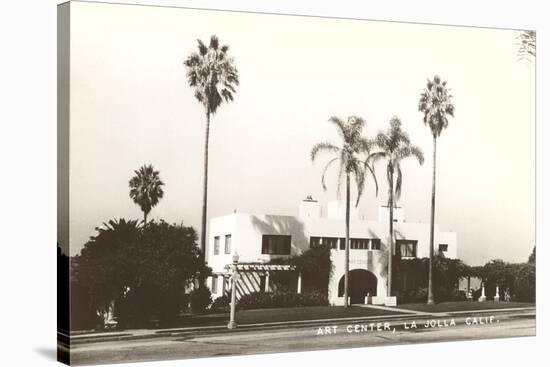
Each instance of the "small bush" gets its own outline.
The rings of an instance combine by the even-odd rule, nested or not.
[[[196,313],[200,313],[204,312],[207,307],[212,303],[212,299],[210,290],[206,287],[202,286],[203,287],[195,288],[190,294],[190,300],[192,312]]]
[[[210,308],[211,311],[228,312],[230,303],[230,299],[229,297],[224,295],[224,296],[219,297],[214,300]]]
[[[295,307],[318,306],[328,306],[328,297],[320,292],[311,292],[299,294],[288,292],[278,292],[270,293],[254,292],[241,297],[237,304],[237,309],[250,309],[273,308]]]
[[[522,264],[517,271],[516,276],[514,283],[515,294],[514,298],[516,301],[527,302],[536,302],[536,274],[535,265],[530,263]]]

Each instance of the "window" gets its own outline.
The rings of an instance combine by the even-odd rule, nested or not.
[[[211,292],[215,294],[217,294],[218,282],[218,277],[217,275],[213,275],[212,278],[212,287]]]
[[[218,255],[219,253],[219,236],[215,236],[217,237],[214,237],[214,255]]]
[[[397,240],[396,243],[397,250],[400,257],[416,257],[417,255],[417,241],[415,240]]]
[[[321,246],[326,246],[332,249],[336,249],[338,248],[338,244],[339,238],[331,237],[317,237],[314,236],[310,237],[310,248]]]
[[[350,249],[364,249],[381,250],[381,240],[377,238],[372,239],[362,238],[350,238]],[[338,238],[328,238],[322,237],[323,244],[330,243],[332,249],[337,249]],[[340,250],[345,250],[345,238],[340,238],[340,247],[339,245]],[[370,242],[370,247],[368,246]]]
[[[367,249],[369,240],[368,239],[364,239],[352,238],[350,241],[350,249]]]
[[[448,244],[439,244],[439,252],[447,252],[448,250]]]
[[[230,254],[231,252],[231,235],[226,235],[225,238],[225,254]]]
[[[290,251],[291,237],[290,235],[262,235],[262,254],[277,255],[290,255]]]
[[[322,244],[332,249],[336,249],[338,246],[338,240],[340,239],[333,237],[323,237],[322,240]]]
[[[312,237],[314,236],[310,237],[310,248],[316,247],[320,246],[320,237]]]

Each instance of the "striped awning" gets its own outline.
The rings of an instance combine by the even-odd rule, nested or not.
[[[253,272],[258,271],[262,272],[271,271],[290,271],[295,269],[295,267],[290,265],[270,264],[237,264],[237,271],[242,272]],[[228,270],[232,269],[233,264],[229,264],[224,267]]]

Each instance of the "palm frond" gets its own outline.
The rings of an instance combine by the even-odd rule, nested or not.
[[[376,197],[378,196],[379,188],[379,187],[375,171],[374,166],[368,163],[369,162],[368,158],[364,163],[364,166],[366,170],[370,171],[375,184],[375,193]]]
[[[388,186],[387,203],[388,207],[392,205],[391,200],[391,198],[393,194],[393,182],[392,161],[388,162],[386,170]]]
[[[452,102],[452,97],[446,81],[442,81],[438,75],[435,75],[433,80],[429,80],[420,97],[418,105],[418,110],[423,113],[423,121],[431,130],[434,137],[438,137],[441,133],[448,125],[447,115],[454,116],[454,106]]]
[[[210,38],[210,42],[208,48],[202,40],[197,40],[198,44],[198,53],[193,53],[183,62],[187,69],[187,77],[189,85],[193,88],[195,97],[204,107],[207,113],[214,114],[222,103],[233,101],[236,91],[235,86],[239,85],[238,72],[233,59],[226,54],[229,49],[227,45],[221,46],[217,37],[214,35]]]
[[[353,171],[356,183],[357,189],[357,197],[355,207],[359,206],[358,205],[364,189],[365,183],[365,171],[362,166],[363,165],[358,164],[354,164],[353,167]]]
[[[219,40],[217,36],[216,35],[212,35],[210,41],[209,48],[214,49],[212,50],[217,50],[219,45]]]
[[[529,30],[525,30],[516,32],[516,38],[518,46],[518,59],[526,59],[530,61],[534,60],[536,56],[536,32]]]
[[[205,56],[207,54],[208,50],[208,49],[202,41],[203,40],[197,39],[198,46],[199,52],[199,53],[201,56]]]
[[[129,181],[130,192],[129,193],[131,199],[140,207],[143,212],[148,213],[152,208],[158,204],[159,200],[163,198],[164,192],[162,188],[164,184],[160,178],[159,171],[154,170],[153,165],[142,165],[139,169],[134,171],[135,175]]]
[[[330,152],[336,152],[340,151],[340,148],[339,148],[333,144],[328,142],[322,142],[324,143],[319,143],[314,146],[311,151],[311,160],[314,161],[319,153],[323,151]]]
[[[395,195],[394,206],[400,198],[401,197],[402,183],[402,175],[401,168],[399,163],[397,163],[396,166],[396,172],[397,170],[396,178],[395,191]]]
[[[338,127],[338,133],[345,141],[347,132],[347,127],[343,120],[336,116],[331,116],[328,121],[334,124]]]
[[[323,190],[327,191],[326,190],[325,176],[328,169],[334,161],[335,162],[339,160],[338,156],[337,158],[334,158],[328,162],[323,171],[321,180],[323,189]]]
[[[424,162],[424,156],[423,152],[420,147],[416,146],[410,146],[410,154],[415,157],[416,157],[420,165],[422,165]]]
[[[402,128],[401,120],[397,117],[393,117],[390,121],[390,126],[387,131],[378,133],[376,139],[376,144],[381,150],[381,152],[376,152],[370,160],[374,162],[384,159],[388,161],[386,171],[388,186],[388,205],[393,205],[390,202],[390,197],[394,196],[396,201],[400,199],[403,178],[400,165],[402,160],[412,156],[417,158],[421,165],[424,161],[424,157],[420,148],[411,144],[409,136]]]
[[[372,164],[379,162],[379,161],[388,157],[388,154],[384,151],[376,151],[376,152],[369,154],[366,160],[365,159],[365,163]]]
[[[331,143],[325,142],[314,145],[311,152],[311,160],[314,161],[319,153],[323,151],[335,153],[338,153],[338,157],[331,159],[324,168],[322,175],[322,185],[324,190],[326,190],[325,178],[327,170],[334,162],[339,161],[339,168],[337,182],[337,197],[340,198],[342,181],[344,174],[349,175],[353,174],[358,189],[357,206],[362,195],[367,177],[367,170],[371,172],[375,181],[376,191],[378,194],[378,183],[373,169],[370,165],[369,156],[371,152],[376,146],[376,141],[367,139],[361,135],[364,127],[366,123],[364,119],[358,116],[349,116],[346,121],[336,116],[331,116],[328,121],[336,125],[339,134],[342,138],[343,144],[339,147]],[[366,153],[367,159],[363,158]],[[370,158],[374,159],[375,155]]]
[[[339,170],[337,178],[337,190],[336,195],[337,193],[337,198],[340,199],[341,195],[341,187],[343,180],[343,176],[346,171],[346,163],[343,157],[344,157],[345,153],[342,149],[341,151],[339,160],[340,160]]]

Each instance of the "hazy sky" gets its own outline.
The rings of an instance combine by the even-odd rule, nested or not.
[[[331,116],[359,115],[366,119],[368,137],[387,127],[393,114],[400,117],[413,142],[423,148],[427,160],[422,167],[412,160],[403,165],[404,183],[400,205],[405,208],[407,221],[429,222],[432,155],[431,135],[416,107],[427,78],[437,73],[447,80],[454,96],[456,115],[438,141],[437,209],[436,220],[444,230],[457,231],[459,257],[474,266],[493,258],[525,262],[535,243],[535,65],[518,60],[515,31],[255,14],[72,2],[71,15],[71,255],[78,253],[97,225],[112,218],[143,218],[140,209],[129,198],[128,180],[140,165],[152,162],[166,184],[164,198],[149,216],[199,228],[202,194],[204,114],[187,83],[183,61],[196,47],[196,38],[207,41],[213,33],[229,46],[238,68],[241,82],[234,102],[223,106],[212,120],[210,139],[209,218],[235,211],[256,213],[296,215],[299,201],[309,194],[322,201],[336,199],[336,170],[328,172],[328,192],[322,190],[319,177],[329,155],[312,164],[308,156],[314,143],[328,140],[340,143],[334,126],[326,121]],[[377,206],[387,201],[385,175],[380,165],[381,190],[377,199],[371,184],[365,192],[358,211],[367,218],[376,218]]]

